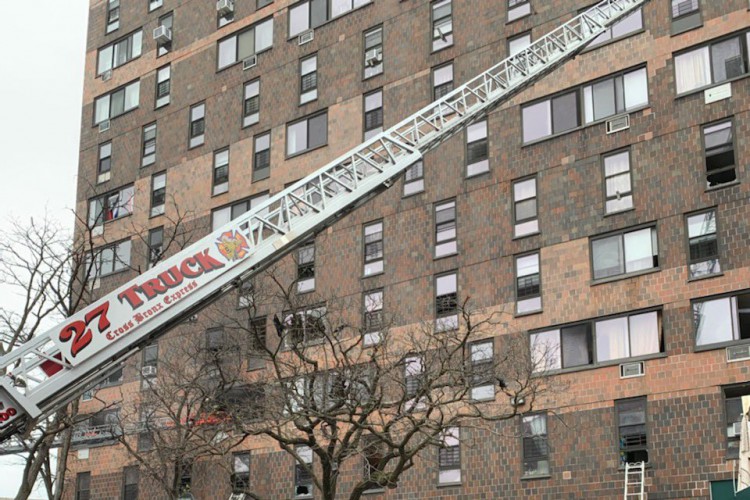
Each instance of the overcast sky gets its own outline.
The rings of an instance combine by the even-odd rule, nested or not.
[[[11,216],[24,223],[31,217],[44,217],[45,210],[67,228],[72,228],[79,143],[88,0],[37,0],[24,6],[8,0],[0,0],[0,174],[0,229],[6,228]],[[0,458],[0,497],[14,497],[20,483],[19,459]],[[12,301],[0,291],[0,299],[5,307]],[[33,16],[23,15],[22,9],[33,7]]]

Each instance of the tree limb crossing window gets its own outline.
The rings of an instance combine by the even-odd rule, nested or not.
[[[381,331],[384,326],[383,309],[383,289],[374,291],[367,292],[363,295],[364,309],[363,325],[364,329],[364,338],[363,342],[364,346],[370,346],[379,343],[381,339]]]
[[[547,416],[544,412],[539,414],[525,415],[522,418],[522,429],[523,473],[524,477],[549,475],[549,452],[547,428]]]
[[[436,292],[435,303],[436,319],[435,328],[436,332],[458,329],[458,308],[457,285],[457,274],[455,273],[440,275],[435,278],[435,288]]]
[[[307,446],[297,446],[295,450],[298,457],[301,459],[302,463],[295,461],[295,485],[294,498],[311,498],[313,494],[313,478],[311,470],[313,465],[313,451]]]
[[[494,352],[494,344],[492,340],[480,341],[470,344],[470,370],[471,398],[477,401],[490,400],[494,399],[495,395]]]
[[[314,241],[301,247],[297,252],[297,293],[305,293],[315,290],[315,245]]]
[[[438,483],[442,485],[447,484],[456,484],[461,482],[461,464],[460,441],[460,429],[457,427],[448,427],[442,432],[441,439],[441,444],[438,451],[439,470],[438,479]]]

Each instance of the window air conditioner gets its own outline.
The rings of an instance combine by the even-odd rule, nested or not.
[[[372,67],[376,66],[382,62],[383,60],[382,52],[379,52],[375,49],[367,52],[365,57],[366,61],[366,67]]]
[[[218,0],[216,6],[217,13],[221,16],[225,16],[231,14],[234,10],[234,0]]]
[[[100,133],[109,130],[110,126],[110,120],[105,120],[99,123],[99,131]]]
[[[257,64],[257,56],[258,55],[254,54],[243,60],[242,64],[243,70],[247,70],[256,66]]]
[[[630,363],[625,363],[620,365],[620,379],[638,377],[645,375],[645,367],[643,362],[634,362]]]
[[[298,45],[302,45],[310,42],[314,40],[314,32],[313,28],[303,32],[299,34],[298,41]]]
[[[606,125],[606,133],[610,134],[624,130],[629,129],[630,127],[630,119],[628,113],[623,115],[617,116],[607,120]]]
[[[101,77],[103,81],[107,81],[111,79],[112,75],[112,70],[111,69],[104,71],[101,75]]]
[[[143,366],[141,370],[141,373],[143,377],[153,377],[157,375],[157,367],[155,366],[149,365],[147,366]]]
[[[153,33],[153,37],[156,42],[161,45],[170,42],[172,38],[172,34],[171,29],[165,26],[159,26],[154,29]]]
[[[731,346],[726,348],[727,362],[733,362],[745,360],[750,359],[750,344],[746,345]]]

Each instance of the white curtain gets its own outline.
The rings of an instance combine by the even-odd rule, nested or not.
[[[710,67],[709,47],[704,47],[678,56],[674,57],[675,66],[677,94],[682,93],[711,84]]]
[[[630,356],[640,356],[659,352],[659,339],[658,318],[657,311],[643,314],[631,316],[629,320],[630,346]]]

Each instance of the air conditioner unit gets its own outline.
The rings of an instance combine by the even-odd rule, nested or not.
[[[624,130],[629,129],[630,127],[630,118],[628,114],[617,116],[606,121],[606,133],[610,134]]]
[[[517,407],[523,406],[525,403],[525,398],[520,396],[512,396],[510,402],[512,406]]]
[[[110,129],[110,120],[105,120],[99,123],[99,133],[104,132]]]
[[[111,79],[112,75],[112,69],[111,69],[104,71],[101,75],[101,77],[103,81],[107,81]]]
[[[314,40],[314,32],[313,28],[303,32],[299,34],[298,41],[298,45],[302,45],[310,42]]]
[[[230,495],[229,500],[245,500],[246,498],[246,494],[244,493],[234,493]]]
[[[620,365],[620,379],[638,377],[645,375],[645,367],[643,362],[634,362],[630,363],[625,363]]]
[[[750,359],[750,344],[746,345],[731,346],[726,348],[727,362],[735,362]]]
[[[216,6],[217,13],[221,16],[225,16],[231,14],[234,10],[234,0],[218,0]]]
[[[149,365],[147,366],[143,366],[141,370],[141,373],[143,377],[153,377],[157,375],[157,367],[155,366]]]
[[[382,63],[383,59],[382,52],[378,52],[376,49],[367,52],[365,58],[367,67],[372,67],[376,66],[381,63]]]
[[[242,63],[243,71],[255,67],[257,64],[257,54],[252,54],[254,55],[250,56],[242,61]]]
[[[153,39],[159,44],[165,44],[171,41],[172,37],[172,33],[171,29],[165,26],[159,26],[153,30]]]
[[[733,430],[734,436],[740,436],[741,434],[741,430],[742,422],[740,421],[738,422],[734,422],[733,425]]]

